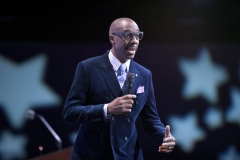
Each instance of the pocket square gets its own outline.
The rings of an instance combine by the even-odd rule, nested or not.
[[[137,93],[143,93],[144,91],[144,86],[139,86],[137,90]]]

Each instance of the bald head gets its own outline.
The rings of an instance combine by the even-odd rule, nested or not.
[[[114,32],[118,32],[122,30],[126,25],[132,23],[136,26],[138,25],[131,19],[129,18],[119,18],[115,20],[111,23],[109,31],[109,36]]]

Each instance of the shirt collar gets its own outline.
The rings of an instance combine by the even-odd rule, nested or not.
[[[111,51],[111,49],[108,56],[111,64],[112,64],[114,71],[117,71],[120,66],[122,63],[115,57]],[[130,59],[128,60],[124,63],[127,67],[127,73],[129,71],[130,61]]]

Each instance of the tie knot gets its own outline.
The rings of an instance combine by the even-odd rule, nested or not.
[[[121,72],[122,71],[125,72],[126,70],[126,65],[125,64],[121,64],[119,68]]]

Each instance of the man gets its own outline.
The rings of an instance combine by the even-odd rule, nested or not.
[[[81,124],[76,140],[71,158],[78,160],[134,160],[132,159],[140,160],[144,158],[138,140],[135,123],[138,116],[140,116],[145,130],[159,145],[158,152],[171,152],[175,145],[175,139],[170,132],[170,125],[165,128],[160,120],[158,114],[156,107],[151,72],[142,66],[132,60],[138,48],[139,42],[143,36],[143,32],[140,31],[137,24],[132,20],[128,18],[119,18],[112,22],[109,31],[109,37],[112,45],[112,49],[106,52],[104,55],[88,59],[79,63],[76,70],[72,85],[66,100],[63,111],[63,118],[66,123],[74,123]],[[119,68],[124,70],[119,72]]]

